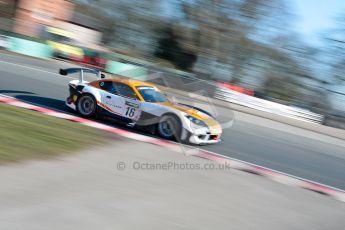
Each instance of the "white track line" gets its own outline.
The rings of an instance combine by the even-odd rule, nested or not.
[[[75,79],[77,79],[72,77],[66,76],[61,75],[57,73],[56,73],[41,69],[32,67],[25,65],[18,64],[14,63],[1,60],[0,59],[0,63],[3,63],[12,65],[28,69],[42,72],[47,73],[49,74],[58,76],[64,78]]]

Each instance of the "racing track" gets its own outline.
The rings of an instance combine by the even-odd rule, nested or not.
[[[345,141],[338,140],[325,136],[308,132],[304,130],[250,115],[232,111],[224,108],[214,107],[219,115],[220,121],[226,121],[231,120],[235,114],[234,123],[232,127],[225,129],[222,137],[223,143],[219,145],[205,146],[203,148],[217,153],[253,163],[303,178],[311,180],[345,190]],[[43,61],[15,55],[0,54],[0,94],[13,96],[21,100],[63,111],[69,112],[64,105],[64,100],[68,92],[67,84],[72,78],[57,75],[58,68],[69,65],[53,61]]]

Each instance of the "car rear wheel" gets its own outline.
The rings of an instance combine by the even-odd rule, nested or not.
[[[164,138],[169,139],[174,139],[179,140],[181,135],[181,126],[180,122],[177,117],[170,115],[165,115],[160,119],[157,130],[159,135]]]
[[[87,117],[91,117],[95,116],[97,109],[97,104],[95,99],[92,95],[88,94],[84,94],[78,99],[77,106],[77,110],[82,116]]]

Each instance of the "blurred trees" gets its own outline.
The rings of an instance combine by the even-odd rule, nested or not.
[[[336,18],[336,23],[335,28],[330,29],[324,32],[322,36],[323,40],[323,45],[321,52],[322,55],[319,61],[319,65],[323,65],[325,70],[324,72],[322,82],[322,87],[327,94],[329,100],[333,102],[332,105],[333,113],[337,114],[341,113],[344,118],[344,112],[340,112],[341,110],[344,111],[345,93],[345,71],[344,73],[345,67],[345,13]]]
[[[184,49],[179,41],[179,37],[174,30],[171,25],[167,25],[163,30],[161,35],[158,41],[158,46],[155,52],[155,56],[169,61],[175,65],[178,68],[185,70],[191,70],[197,58],[196,54],[192,50]]]
[[[309,63],[307,56],[303,57],[304,62],[299,62],[295,57],[295,50],[286,51],[282,45],[288,40],[294,38],[288,37],[287,27],[291,19],[282,0],[247,0],[237,1],[215,0],[198,0],[191,3],[187,1],[180,1],[181,6],[184,17],[177,22],[175,28],[176,33],[180,35],[177,40],[179,44],[183,44],[184,49],[189,49],[197,54],[198,60],[194,68],[195,72],[206,75],[215,79],[222,79],[230,82],[259,90],[268,97],[289,101],[297,100],[301,95],[308,95],[313,94],[304,87],[304,80],[310,78],[310,68],[305,66]]]
[[[157,27],[160,27],[160,21],[156,19],[160,17],[161,7],[161,0],[134,0],[130,1],[122,0],[75,0],[75,2],[79,4],[76,9],[77,13],[90,16],[91,17],[98,20],[98,28],[103,34],[103,40],[104,44],[110,47],[127,52],[133,52],[141,55],[152,54],[156,47],[156,33]]]
[[[320,104],[327,104],[325,92],[322,88],[322,79],[316,76],[314,66],[319,61],[315,59],[319,51],[307,45],[288,28],[293,19],[285,0],[176,0],[172,1],[146,0],[136,0],[132,1],[120,0],[75,0],[81,4],[76,10],[99,20],[99,29],[104,33],[104,43],[108,46],[132,55],[141,56],[151,60],[160,59],[166,60],[179,69],[193,72],[198,76],[209,79],[222,80],[248,87],[260,92],[264,96],[281,100],[287,103],[303,100],[309,106],[320,106]],[[345,61],[338,60],[334,62],[334,72],[342,76],[341,70],[345,65]],[[335,42],[333,47],[340,45],[345,43]],[[345,52],[337,48],[338,52]],[[167,10],[171,13],[166,15]]]
[[[330,72],[332,73],[331,77],[331,81],[336,84],[345,84],[345,75],[344,71],[345,67],[345,15],[341,15],[337,20],[337,24],[336,28],[330,31],[326,34],[324,36],[326,46],[325,49],[325,53],[329,55],[327,61],[330,68]]]

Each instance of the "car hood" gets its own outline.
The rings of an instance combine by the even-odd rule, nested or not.
[[[215,119],[208,115],[196,109],[194,109],[190,107],[179,104],[174,103],[170,102],[164,102],[159,104],[181,111],[200,120],[201,120],[210,128],[212,133],[221,133],[221,127],[220,125]]]

